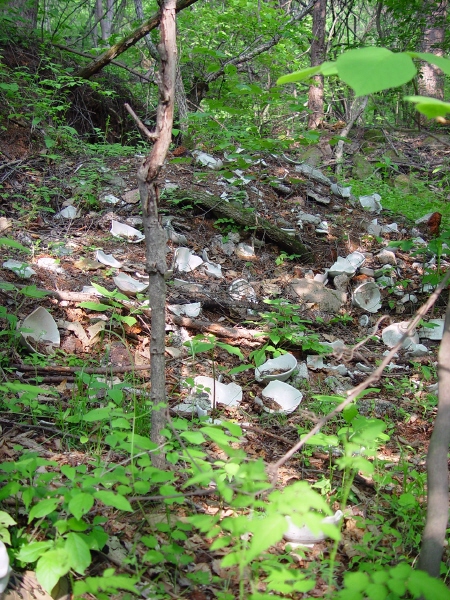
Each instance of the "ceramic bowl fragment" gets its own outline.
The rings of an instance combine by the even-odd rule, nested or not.
[[[244,243],[239,243],[235,251],[237,257],[243,260],[254,260],[256,257],[254,250],[254,247]],[[295,230],[293,230],[294,232],[295,234]]]
[[[299,405],[304,395],[297,389],[292,386],[281,381],[273,380],[262,390],[263,403],[263,407],[265,411],[270,413],[289,414],[293,412]]]
[[[112,254],[106,254],[102,251],[101,250],[97,250],[95,257],[97,261],[107,266],[109,266],[115,268],[120,268],[122,267],[122,263],[118,261],[114,258]]]
[[[37,273],[26,263],[11,259],[4,262],[2,266],[7,269],[12,271],[19,277],[23,279],[28,279]]]
[[[266,362],[255,369],[255,379],[260,382],[266,382],[274,380],[285,381],[292,375],[297,366],[297,360],[291,353],[287,353],[275,358],[267,360]]]
[[[427,322],[434,327],[431,328],[423,327],[419,330],[419,337],[422,338],[439,341],[443,339],[442,338],[444,333],[444,319],[431,319]]]
[[[186,316],[192,318],[196,318],[200,313],[201,309],[201,305],[200,301],[195,303],[191,303],[182,305],[168,305],[168,309],[174,314],[178,316]]]
[[[54,215],[54,218],[58,219],[62,218],[67,219],[73,219],[79,217],[80,215],[76,207],[72,205],[69,205]]]
[[[196,150],[191,153],[195,158],[196,162],[211,169],[215,170],[219,170],[223,167],[223,163],[220,159],[216,159],[212,156],[204,152]]]
[[[350,198],[351,194],[351,186],[345,187],[342,186],[336,183],[333,183],[330,187],[331,192],[337,196],[345,199],[346,198]]]
[[[383,329],[382,334],[382,340],[389,348],[393,348],[400,340],[405,333],[409,325],[409,322],[405,321],[403,322],[394,323]],[[407,349],[413,344],[419,344],[419,337],[415,330],[403,341],[402,348]]]
[[[373,193],[373,194],[359,197],[359,201],[363,209],[367,210],[367,211],[376,213],[381,212],[382,208],[381,201],[381,197],[378,193]]]
[[[215,399],[215,404],[222,404],[231,407],[239,406],[242,400],[242,388],[232,381],[230,384],[224,384],[210,377],[204,376],[197,376],[194,380],[195,386],[208,394],[212,406]]]
[[[54,347],[60,346],[60,334],[56,323],[49,311],[42,307],[39,307],[24,319],[21,328],[21,337],[26,347],[32,351],[42,355],[52,352]],[[44,345],[46,352],[41,352]]]
[[[141,282],[123,273],[121,273],[112,279],[118,289],[128,295],[135,295],[144,291],[148,288],[148,283]]]
[[[381,296],[379,286],[372,282],[365,282],[355,289],[352,295],[352,301],[353,305],[358,307],[371,313],[377,312],[381,307]]]
[[[290,516],[285,516],[288,526],[287,530],[282,537],[288,542],[298,545],[312,545],[318,542],[322,541],[328,537],[325,532],[321,531],[317,533],[313,533],[310,528],[305,525],[301,527],[295,525]],[[321,521],[324,524],[338,525],[343,517],[343,511],[337,510],[334,515],[326,517]]]
[[[144,240],[145,238],[144,234],[135,228],[123,223],[113,220],[112,219],[111,226],[111,232],[114,236],[119,237],[126,238],[129,242],[134,243],[138,243]]]
[[[178,247],[175,253],[175,266],[179,272],[192,272],[203,263],[202,258],[192,253],[189,248],[185,247]]]

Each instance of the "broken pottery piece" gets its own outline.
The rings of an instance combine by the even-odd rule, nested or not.
[[[416,344],[412,343],[408,348],[406,352],[407,355],[414,357],[420,357],[428,355],[430,352],[426,346],[422,344]]]
[[[304,545],[308,546],[318,542],[322,541],[328,537],[323,531],[314,534],[309,527],[305,526],[300,527],[294,524],[290,516],[285,516],[288,526],[288,528],[282,537],[289,542],[298,545]],[[343,517],[343,512],[339,509],[334,515],[326,517],[322,520],[322,523],[327,524],[338,525]]]
[[[178,247],[175,253],[175,265],[178,271],[183,272],[192,272],[198,267],[203,264],[203,260],[198,256],[192,253],[190,249],[186,247]]]
[[[13,272],[19,277],[23,279],[28,279],[37,273],[26,263],[12,259],[8,259],[10,260],[5,261],[2,266],[7,269]]]
[[[297,360],[291,353],[287,353],[275,358],[267,360],[266,362],[255,369],[255,379],[259,382],[266,382],[274,380],[285,381],[292,375],[297,366]]]
[[[317,304],[322,311],[336,314],[340,309],[346,300],[346,294],[337,290],[332,290],[325,287],[322,283],[304,278],[305,279],[293,279],[290,285],[292,291],[303,303],[312,303]]]
[[[381,212],[382,208],[381,202],[381,197],[378,193],[373,193],[373,194],[359,197],[359,201],[363,209],[368,210],[366,211],[377,213]]]
[[[307,366],[309,369],[316,370],[323,369],[325,365],[323,360],[323,356],[321,355],[308,355],[306,360]]]
[[[0,540],[0,595],[4,592],[8,584],[10,576],[12,570],[10,566],[9,556],[4,543]]]
[[[424,327],[419,330],[419,338],[441,341],[444,333],[444,319],[431,319],[427,322],[436,326],[432,328],[428,328]]]
[[[215,399],[215,404],[222,404],[231,407],[237,407],[242,401],[242,388],[232,381],[230,384],[224,384],[210,377],[204,376],[198,376],[193,380],[197,389],[200,385],[202,392],[207,393],[212,407]]]
[[[67,219],[73,219],[79,217],[80,215],[75,206],[71,205],[69,205],[62,210],[55,214],[54,217],[56,219],[64,218]]]
[[[44,356],[46,355],[41,351],[43,345],[48,353],[53,351],[53,346],[60,346],[60,334],[56,323],[49,311],[42,307],[39,307],[24,319],[21,328],[21,337],[26,347],[32,351]]]
[[[345,187],[340,185],[336,183],[333,183],[330,187],[331,192],[335,195],[344,199],[346,198],[350,198],[351,194],[351,186]]]
[[[120,202],[120,199],[115,196],[112,194],[108,194],[100,198],[101,202],[108,204],[114,205]]]
[[[313,167],[306,163],[295,164],[295,171],[301,173],[310,178],[320,183],[330,186],[332,181],[327,177],[319,170]]]
[[[223,167],[223,163],[220,159],[216,159],[212,156],[204,152],[195,149],[192,153],[197,163],[202,164],[200,165],[205,166],[214,170],[219,170]]]
[[[114,268],[118,268],[122,267],[122,263],[118,261],[114,258],[112,254],[107,255],[103,251],[99,250],[97,250],[95,257],[97,261],[103,264]]]
[[[50,271],[55,273],[64,274],[65,272],[63,268],[60,265],[59,261],[56,259],[48,257],[41,257],[36,261],[37,266],[45,270]]]
[[[393,348],[400,340],[406,331],[409,325],[409,322],[405,321],[403,322],[394,323],[383,329],[382,334],[382,340],[389,348]],[[419,337],[415,330],[403,341],[402,348],[407,349],[413,344],[419,344]]]
[[[302,392],[290,385],[283,382],[284,381],[273,380],[262,390],[263,404],[263,409],[269,413],[290,414],[298,407],[303,397]]]
[[[235,253],[237,257],[243,260],[254,260],[256,257],[254,250],[254,247],[244,243],[239,243],[237,247],[236,248]]]
[[[182,305],[168,305],[168,309],[174,314],[178,316],[186,316],[192,318],[196,318],[200,313],[201,309],[201,305],[200,301],[195,303],[191,303]]]
[[[378,224],[378,220],[377,219],[373,219],[367,226],[367,233],[376,237],[380,236],[383,230],[382,226]]]
[[[365,282],[355,289],[352,295],[352,301],[353,305],[358,307],[371,313],[377,312],[381,307],[381,296],[379,287],[374,282]]]
[[[327,221],[321,221],[318,226],[315,230],[316,233],[327,234],[329,233],[329,226]]]
[[[144,234],[135,228],[120,222],[112,220],[111,225],[111,232],[114,236],[119,237],[126,238],[129,242],[134,243],[138,243],[144,240],[145,238]]]
[[[135,295],[144,291],[148,288],[149,284],[141,282],[123,273],[121,273],[112,279],[113,280],[118,289],[123,292],[127,295]]]

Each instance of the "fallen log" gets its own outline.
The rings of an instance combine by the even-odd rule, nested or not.
[[[171,191],[171,196],[179,202],[193,202],[208,208],[216,213],[232,219],[240,225],[254,229],[256,235],[266,237],[285,250],[293,254],[297,254],[302,261],[308,263],[313,261],[313,255],[311,249],[294,236],[290,236],[284,231],[259,215],[257,211],[242,207],[239,207],[216,196],[207,194],[201,191],[176,189]]]

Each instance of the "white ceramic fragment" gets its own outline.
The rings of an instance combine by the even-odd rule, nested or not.
[[[418,344],[412,343],[408,348],[406,352],[407,355],[414,357],[420,357],[428,355],[430,352],[426,346],[422,344]]]
[[[321,221],[316,229],[315,228],[316,233],[328,234],[329,232],[329,226],[327,221]]]
[[[49,311],[42,307],[38,307],[29,315],[23,321],[21,328],[21,335],[26,346],[32,351],[36,351],[35,344],[44,345],[50,350],[55,346],[60,346],[60,334],[56,323]]]
[[[82,293],[88,294],[100,297],[102,297],[102,294],[93,286],[83,286],[82,291]]]
[[[350,276],[350,277],[354,275],[356,271],[356,267],[346,258],[338,257],[334,264],[329,268],[329,276],[334,277],[344,274]]]
[[[368,316],[369,315],[361,315],[360,319],[359,317],[359,322],[360,326],[365,327],[369,326],[370,320]]]
[[[112,279],[118,289],[128,295],[135,295],[144,291],[148,288],[148,283],[141,282],[135,279],[124,273],[121,273]]]
[[[196,318],[200,313],[201,309],[201,305],[200,301],[195,303],[191,303],[182,305],[168,305],[168,309],[174,314],[178,316],[186,316],[192,318]]]
[[[352,301],[353,305],[358,307],[371,313],[377,312],[381,307],[381,296],[379,286],[372,282],[365,282],[355,289],[352,295]]]
[[[23,279],[28,279],[37,273],[27,264],[23,262],[11,259],[5,261],[2,266],[7,269],[12,271],[19,277]]]
[[[179,246],[187,244],[187,237],[183,234],[176,232],[170,223],[165,227],[168,237],[168,239]]]
[[[345,258],[357,269],[362,266],[365,262],[366,258],[365,257],[361,252],[355,251],[354,251]]]
[[[10,575],[12,571],[10,564],[9,558],[5,544],[0,540],[0,595],[4,592],[7,586],[9,581]]]
[[[285,516],[288,526],[287,530],[282,537],[288,542],[299,545],[313,545],[313,544],[324,540],[327,536],[324,532],[314,533],[306,526],[300,527],[294,524],[290,516]],[[322,523],[329,524],[338,525],[343,517],[343,512],[339,509],[334,515],[326,517],[322,520]]]
[[[383,329],[382,334],[382,340],[389,348],[393,348],[400,340],[406,331],[409,325],[409,322],[405,321],[403,322],[394,323]],[[419,344],[419,336],[414,330],[405,340],[402,345],[402,348],[407,349],[413,344]]]
[[[79,217],[79,214],[76,207],[72,205],[69,205],[54,215],[54,218],[58,219],[62,218],[67,219],[73,219]]]
[[[324,364],[323,357],[320,355],[308,355],[306,361],[308,368],[314,370],[318,370],[323,369],[325,365]]]
[[[291,353],[287,353],[275,358],[267,360],[266,362],[255,369],[255,379],[260,382],[262,381],[266,382],[274,380],[285,381],[292,375],[297,366],[297,360]]]
[[[177,288],[185,290],[187,292],[191,293],[195,293],[202,292],[204,287],[200,284],[193,283],[180,279],[174,278],[173,283],[174,287]]]
[[[327,177],[319,170],[313,167],[306,163],[302,163],[300,164],[296,164],[294,168],[296,172],[299,172],[317,181],[326,185],[331,185],[331,180]]]
[[[418,299],[416,295],[414,294],[406,294],[401,298],[400,302],[403,304],[408,303],[406,302],[411,302],[412,304],[416,304],[418,301]]]
[[[333,183],[330,187],[331,192],[337,196],[345,199],[346,198],[350,198],[351,194],[351,186],[345,187],[340,185],[336,183]]]
[[[198,256],[192,253],[189,248],[185,247],[178,247],[175,253],[175,266],[179,272],[192,272],[203,263],[203,260]]]
[[[134,243],[138,243],[144,240],[145,238],[144,234],[135,228],[123,223],[113,220],[112,219],[111,228],[111,232],[114,236],[128,239],[129,242]]]
[[[215,263],[209,262],[205,262],[204,265],[204,269],[206,274],[219,279],[223,278],[222,270],[221,265]]]
[[[359,201],[363,209],[364,209],[370,212],[379,213],[382,209],[381,201],[381,197],[378,193],[373,193],[373,194],[359,197]]]
[[[63,268],[60,265],[59,261],[56,259],[48,257],[40,257],[36,262],[37,266],[45,270],[50,271],[55,273],[64,274],[65,272]]]
[[[373,219],[367,226],[367,232],[371,235],[377,237],[381,235],[383,228],[382,226],[378,224],[378,220],[377,219]]]
[[[431,319],[427,322],[436,326],[432,328],[426,328],[424,327],[419,330],[419,338],[441,341],[444,333],[444,319]]]
[[[237,247],[235,252],[238,257],[239,258],[243,260],[254,260],[256,257],[254,250],[254,247],[244,243],[239,243]]]
[[[115,268],[121,268],[123,263],[120,262],[115,259],[112,254],[106,254],[102,251],[101,250],[97,250],[95,257],[97,261],[105,265]]]
[[[194,380],[195,387],[202,386],[202,391],[207,392],[212,407],[215,398],[215,404],[223,404],[229,407],[237,407],[242,401],[242,388],[232,381],[230,384],[224,384],[210,377],[204,376],[197,376]]]
[[[395,223],[387,224],[382,226],[382,233],[386,234],[393,233],[398,233],[398,224],[394,222]]]
[[[223,167],[223,163],[220,159],[216,159],[212,156],[204,152],[195,149],[192,153],[198,163],[214,170],[219,170]]]
[[[243,279],[239,279],[232,282],[229,288],[229,294],[233,299],[238,300],[245,300],[253,302],[256,302],[256,292],[247,280]]]
[[[272,380],[262,391],[263,403],[263,407],[265,411],[270,413],[289,414],[293,412],[299,405],[303,397],[302,392],[292,386],[283,382],[284,381]],[[280,408],[273,409],[264,405],[264,401],[274,401]]]
[[[120,199],[115,196],[112,194],[108,194],[101,198],[101,201],[107,204],[115,205],[116,204],[120,202]]]

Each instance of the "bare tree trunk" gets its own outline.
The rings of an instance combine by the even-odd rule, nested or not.
[[[349,114],[347,117],[347,126],[340,132],[340,137],[346,137],[356,121],[363,113],[368,103],[368,96],[362,96],[354,99],[350,107]],[[340,139],[335,149],[336,171],[337,176],[342,172],[343,159],[344,141]]]
[[[439,577],[440,573],[440,566],[444,545],[448,520],[449,502],[449,488],[448,455],[450,440],[450,299],[446,310],[444,333],[439,352],[438,365],[439,393],[438,410],[430,443],[427,456],[427,484],[428,488],[427,515],[418,565],[419,569],[427,572],[430,576]]]
[[[176,34],[176,0],[163,0],[161,4],[160,19],[160,41],[158,48],[160,63],[159,99],[157,110],[156,130],[154,134],[147,133],[150,138],[156,141],[150,153],[143,162],[138,171],[138,182],[143,214],[144,229],[146,240],[146,264],[149,275],[149,297],[151,312],[151,340],[150,345],[151,367],[151,398],[153,406],[151,432],[151,440],[162,448],[165,438],[160,434],[166,423],[165,394],[165,316],[166,286],[164,276],[167,270],[166,257],[166,234],[159,221],[158,212],[159,191],[157,179],[166,157],[171,140],[173,120],[177,57]],[[165,466],[164,452],[152,453],[152,464],[160,469]],[[139,122],[141,130],[146,127]],[[128,107],[130,113],[138,120]]]
[[[2,4],[1,13],[5,14],[12,13],[18,17],[17,26],[20,27],[24,27],[34,29],[37,27],[37,20],[39,0],[9,0]]]
[[[107,41],[111,35],[112,22],[113,18],[113,0],[106,0],[106,8],[104,11],[103,4],[103,0],[96,0],[96,19],[100,22],[101,34],[101,38],[103,41]]]
[[[445,35],[445,22],[447,10],[447,0],[430,0],[424,4],[428,5],[429,14],[427,16],[427,22],[424,33],[422,47],[422,52],[430,52],[439,56],[444,56],[443,48]],[[424,62],[421,68],[421,77],[419,80],[419,90],[421,95],[435,98],[443,100],[444,96],[444,76],[441,70],[434,65]]]
[[[313,21],[312,34],[313,38],[311,46],[311,66],[316,66],[325,61],[325,38],[326,8],[327,0],[318,0],[313,9]],[[322,75],[317,75],[313,78],[314,84],[309,87],[308,100],[308,109],[311,111],[308,119],[308,128],[315,129],[321,126],[324,116],[324,79]]]

